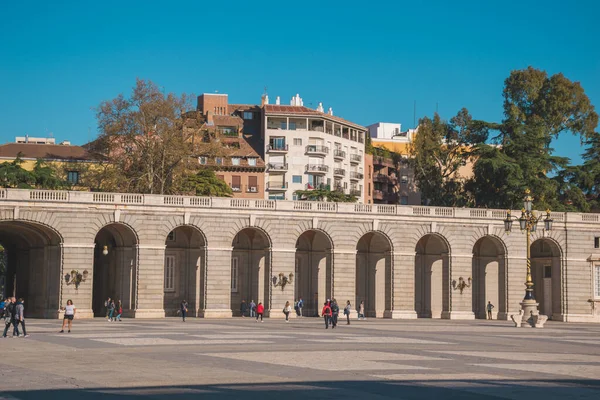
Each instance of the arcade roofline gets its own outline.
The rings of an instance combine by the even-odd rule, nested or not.
[[[136,206],[146,206],[178,208],[221,209],[236,209],[322,213],[386,215],[410,216],[434,218],[490,219],[501,224],[506,215],[506,210],[400,205],[323,202],[276,200],[229,198],[147,194],[94,192],[69,191],[26,189],[0,189],[0,202],[46,203],[59,203]],[[600,223],[600,214],[564,212],[552,212],[551,216],[556,223]],[[520,210],[512,210],[513,215],[519,215]]]

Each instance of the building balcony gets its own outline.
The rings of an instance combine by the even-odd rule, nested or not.
[[[287,184],[284,182],[267,182],[266,185],[266,190],[270,192],[281,191],[286,191],[287,189]]]
[[[330,190],[330,185],[323,184],[323,183],[314,184],[307,183],[305,186],[305,190]]]
[[[347,156],[346,155],[345,151],[340,150],[336,149],[335,149],[333,154],[335,159],[343,159]]]
[[[349,193],[351,196],[355,196],[360,197],[361,195],[361,190],[357,188],[351,188],[349,192]]]
[[[350,180],[362,180],[364,177],[363,173],[359,172],[357,172],[351,171],[349,175]]]
[[[266,146],[266,152],[269,153],[284,153],[288,151],[288,145],[286,144],[282,145],[280,144],[271,144]]]
[[[397,204],[398,202],[398,194],[396,193],[383,191],[381,190],[374,190],[373,193],[373,200],[379,202],[387,204]]]
[[[343,177],[344,177],[346,173],[345,169],[339,168],[334,168],[333,173],[334,176]]]
[[[230,185],[232,192],[237,193],[242,192],[242,186],[240,185],[232,185],[231,186]]]
[[[328,172],[329,168],[327,165],[319,164],[306,164],[305,169],[307,173],[316,174],[325,174]]]
[[[373,176],[373,180],[374,182],[378,182],[386,184],[390,184],[394,185],[397,184],[397,180],[398,181],[396,177],[383,174],[376,174],[374,175]]]
[[[325,156],[329,153],[329,148],[325,146],[315,145],[308,145],[305,150],[305,154],[309,155],[318,156]]]
[[[356,164],[361,162],[362,160],[362,156],[359,154],[351,154],[350,157],[350,161],[352,164]]]
[[[278,172],[284,172],[288,170],[288,164],[286,163],[268,163],[266,168],[267,172],[271,173]]]

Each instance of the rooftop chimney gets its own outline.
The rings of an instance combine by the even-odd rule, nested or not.
[[[280,105],[280,96],[277,96],[276,99],[276,105]]]
[[[317,111],[322,112],[320,113],[324,113],[324,110],[322,102],[319,102],[317,109]]]
[[[267,95],[266,93],[261,96],[261,106],[268,105],[269,103],[268,93]]]
[[[329,115],[333,116],[333,112],[332,107],[329,107],[328,112]]]
[[[303,101],[299,94],[296,94],[296,96],[292,97],[290,104],[290,105],[295,106],[303,106]]]

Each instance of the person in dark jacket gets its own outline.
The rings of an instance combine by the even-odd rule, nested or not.
[[[339,312],[339,307],[337,303],[336,299],[332,299],[330,307],[331,307],[332,316],[331,321],[332,325],[332,329],[336,328],[338,320]]]
[[[17,337],[19,333],[18,331],[18,327],[16,324],[15,315],[15,311],[14,297],[10,297],[12,298],[8,298],[8,301],[5,306],[5,328],[3,334],[3,338],[6,338],[9,329],[12,324],[13,326],[13,337]]]
[[[332,313],[331,307],[330,307],[328,302],[325,302],[322,311],[321,315],[322,314],[324,318],[326,329],[330,328],[329,327],[331,317]]]
[[[245,300],[242,300],[242,302],[240,308],[241,316],[244,318],[247,312],[247,304]]]
[[[23,298],[19,298],[16,304],[15,309],[15,328],[18,333],[18,328],[19,324],[21,325],[23,332],[23,334],[17,336],[28,337],[26,331],[24,315],[24,300]]]
[[[188,310],[188,304],[186,300],[183,300],[181,303],[180,307],[180,311],[183,321],[184,323],[185,321]]]

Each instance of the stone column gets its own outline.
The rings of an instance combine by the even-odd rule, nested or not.
[[[394,319],[416,319],[417,315],[415,308],[415,253],[392,253],[392,288],[391,292],[392,300],[392,308],[390,317]]]
[[[165,251],[166,245],[156,245],[137,245],[138,254],[136,292],[136,301],[135,318],[165,318],[164,305],[164,273]]]
[[[444,310],[442,313],[442,318],[451,319],[476,319],[472,307],[473,282],[469,280],[472,270],[472,254],[458,254],[450,256],[448,269],[444,268],[443,279],[443,285],[447,287],[449,291],[449,295],[444,300]],[[461,294],[459,287],[461,276],[465,285],[470,284],[470,287],[464,287]],[[445,304],[447,300],[450,304]]]
[[[344,318],[343,311],[346,305],[347,300],[351,301],[352,309],[350,314],[351,318],[357,318],[357,308],[358,306],[356,296],[356,274],[357,250],[345,250],[335,249],[333,256],[333,263],[332,267],[333,271],[333,297],[337,300],[340,311],[340,320]],[[320,304],[322,308],[322,301]]]
[[[93,290],[93,279],[94,273],[93,268],[94,252],[95,244],[62,243],[62,267],[50,261],[48,265],[49,269],[46,275],[46,288],[49,298],[57,298],[56,302],[49,301],[49,307],[45,312],[45,318],[53,318],[62,317],[63,313],[58,309],[66,305],[67,300],[71,299],[76,308],[76,318],[93,318],[92,302]],[[68,284],[65,277],[67,275],[72,276],[71,271],[77,271],[88,278],[76,287],[75,283],[70,280]],[[47,246],[46,251],[46,260],[56,260],[55,254],[61,251],[57,246]]]
[[[272,281],[269,281],[271,296],[269,317],[279,319],[286,318],[282,311],[287,300],[292,306],[292,310],[290,314],[290,318],[296,318],[295,311],[293,307],[296,296],[294,289],[296,276],[294,276],[292,282],[287,284],[282,290],[281,286],[274,287]],[[265,274],[272,279],[274,276],[279,282],[279,274],[282,273],[289,278],[290,273],[295,274],[295,249],[272,249],[271,254],[271,265],[265,265]]]
[[[205,282],[205,307],[200,314],[205,318],[232,318],[231,301],[231,269],[232,247],[227,248],[207,248],[207,255],[204,280]]]

